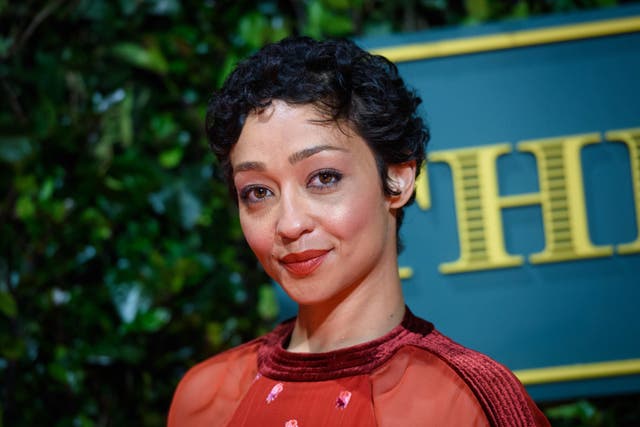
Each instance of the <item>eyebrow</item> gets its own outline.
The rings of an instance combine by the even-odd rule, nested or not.
[[[263,171],[266,169],[266,165],[262,162],[252,161],[246,161],[248,162],[243,162],[233,167],[233,173],[234,175],[239,172],[250,171]]]
[[[330,145],[320,145],[304,149],[289,156],[288,160],[292,165],[296,163],[312,156],[320,152],[330,150],[347,152],[348,150],[344,148]]]
[[[292,154],[288,157],[288,160],[292,165],[323,151],[340,151],[347,152],[348,150],[344,148],[330,145],[320,145],[308,148],[307,148]],[[246,161],[248,162],[243,162],[233,167],[233,173],[234,175],[240,172],[253,171],[263,171],[267,169],[265,163],[257,161]]]

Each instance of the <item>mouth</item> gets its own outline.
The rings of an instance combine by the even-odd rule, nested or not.
[[[321,265],[329,251],[330,250],[309,250],[301,252],[289,254],[279,259],[280,264],[288,271],[294,275],[299,276],[306,276],[310,274],[314,271]]]

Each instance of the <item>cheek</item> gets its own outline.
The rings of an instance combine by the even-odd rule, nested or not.
[[[369,228],[379,224],[380,215],[384,208],[379,195],[373,194],[349,198],[349,202],[343,205],[335,206],[326,224],[332,229],[332,234],[345,238],[351,238],[355,236],[364,237],[375,230],[367,230]],[[361,233],[366,230],[365,235]]]
[[[263,222],[248,219],[242,214],[240,214],[240,222],[243,233],[247,242],[258,259],[262,261],[270,256],[272,245],[272,235],[268,232],[268,228]]]

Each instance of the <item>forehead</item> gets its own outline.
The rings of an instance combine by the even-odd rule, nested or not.
[[[231,164],[280,155],[289,156],[299,151],[308,149],[314,146],[328,146],[340,148],[344,151],[350,152],[368,148],[346,122],[337,122],[327,118],[319,112],[315,106],[309,104],[299,105],[291,105],[279,100],[275,100],[267,107],[248,115],[238,140],[231,151]],[[359,147],[362,143],[366,147]]]

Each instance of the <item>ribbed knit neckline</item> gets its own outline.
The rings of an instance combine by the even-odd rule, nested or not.
[[[407,308],[402,322],[388,333],[381,337],[365,343],[333,351],[321,353],[299,353],[287,351],[283,346],[289,341],[294,325],[293,319],[280,325],[269,334],[265,336],[258,352],[258,361],[260,373],[270,378],[287,381],[321,381],[350,376],[368,374],[389,360],[399,348],[405,345],[414,343],[433,331],[433,325],[427,321],[417,318]]]
[[[294,325],[293,321],[285,322],[269,334],[259,339],[258,358],[258,367],[259,373],[274,380],[306,382],[323,381],[352,376],[370,374],[389,360],[397,351],[406,346],[413,346],[424,349],[440,359],[456,372],[472,391],[485,413],[491,426],[500,427],[533,427],[537,425],[549,425],[540,411],[533,411],[531,402],[522,385],[507,368],[484,355],[459,345],[434,329],[432,324],[413,315],[408,308],[401,324],[385,335],[375,340],[355,346],[324,353],[295,353],[285,350],[284,346],[290,338]]]

